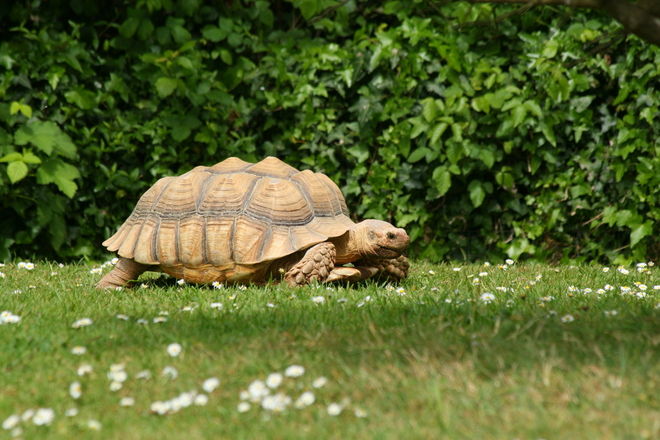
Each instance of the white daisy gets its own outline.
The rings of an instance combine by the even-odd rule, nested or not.
[[[298,377],[304,374],[305,370],[303,366],[297,365],[292,365],[286,368],[285,373],[284,373],[286,377]]]
[[[11,430],[15,428],[20,422],[20,417],[16,414],[9,416],[2,424],[2,428],[6,430]]]
[[[81,355],[85,354],[87,350],[86,349],[84,346],[74,346],[71,351],[72,354],[77,355]]]
[[[83,318],[76,321],[72,324],[72,328],[77,329],[87,326],[91,325],[93,322],[90,318]]]
[[[312,386],[315,388],[320,388],[326,385],[328,381],[326,377],[320,376],[322,377],[319,377],[312,382]]]
[[[274,389],[276,388],[282,383],[283,377],[281,373],[272,373],[267,377],[266,382],[266,384],[269,388]]]
[[[219,302],[214,302],[210,304],[210,307],[219,310],[223,308],[223,304]]]
[[[331,403],[327,408],[327,413],[332,416],[336,416],[340,414],[342,410],[342,406],[336,403]]]
[[[298,398],[294,404],[295,408],[301,409],[306,407],[314,403],[315,402],[315,398],[314,394],[310,391],[306,391]]]
[[[167,347],[167,351],[169,355],[173,357],[177,357],[181,353],[182,349],[181,345],[177,343],[172,343]]]
[[[176,379],[178,376],[178,372],[174,367],[170,366],[166,366],[162,371],[162,376],[167,377],[172,380]]]
[[[317,304],[320,304],[324,302],[325,301],[325,297],[321,296],[316,296],[312,298],[312,301]]]
[[[53,409],[49,408],[39,408],[34,414],[32,418],[33,423],[38,426],[46,425],[50,425],[54,419],[55,413]]]
[[[73,408],[68,408],[65,412],[65,416],[68,417],[75,417],[79,412],[78,408],[72,407]]]
[[[70,396],[74,399],[79,399],[82,395],[82,390],[81,383],[77,381],[70,384],[69,391]]]
[[[495,300],[495,296],[491,293],[483,293],[481,296],[481,300],[485,303],[489,303]]]
[[[94,419],[90,419],[87,424],[88,429],[95,431],[97,431],[101,430],[102,426],[100,422]]]
[[[135,402],[134,398],[130,397],[125,397],[121,398],[119,405],[123,407],[133,406]]]
[[[202,385],[202,389],[208,393],[210,393],[216,389],[220,384],[220,380],[214,377],[205,380]]]
[[[574,317],[572,315],[568,314],[565,315],[561,317],[561,321],[565,323],[569,323],[574,321]]]
[[[194,402],[193,403],[197,406],[205,406],[208,402],[208,396],[204,394],[199,394],[194,398]]]
[[[240,413],[244,413],[250,410],[250,406],[251,407],[250,403],[243,401],[238,404],[237,411]]]
[[[148,380],[151,378],[151,374],[149,370],[143,370],[139,372],[135,375],[136,379],[139,379]]]

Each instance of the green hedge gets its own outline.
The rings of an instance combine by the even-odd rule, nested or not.
[[[620,262],[658,258],[658,155],[660,148],[658,108],[660,49],[618,32],[619,25],[598,13],[546,7],[494,20],[515,7],[453,3],[304,0],[285,1],[119,0],[51,1],[0,7],[0,260],[16,257],[58,258],[103,257],[101,242],[123,222],[142,193],[160,177],[184,172],[199,164],[211,165],[231,155],[252,161],[274,154],[296,167],[323,171],[340,184],[355,218],[381,218],[405,227],[413,239],[412,254],[433,260],[525,258],[554,261],[609,260]]]

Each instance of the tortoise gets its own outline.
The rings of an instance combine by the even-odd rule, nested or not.
[[[279,280],[283,277],[289,286],[301,286],[312,282],[357,281],[380,275],[388,280],[397,281],[407,276],[409,264],[403,253],[409,244],[409,237],[405,231],[384,221],[370,219],[355,224],[349,217],[346,203],[337,185],[325,175],[307,170],[301,172],[274,157],[269,157],[254,165],[237,158],[229,158],[211,167],[199,166],[180,176],[162,178],[141,196],[133,212],[114,235],[102,243],[108,250],[117,254],[119,258],[114,268],[96,284],[99,289],[123,286],[146,271],[161,271],[190,283],[264,284],[272,279]],[[341,265],[354,262],[353,267]]]

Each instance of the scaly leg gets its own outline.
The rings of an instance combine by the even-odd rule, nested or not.
[[[121,287],[125,285],[131,280],[135,280],[144,272],[155,267],[141,264],[136,262],[132,259],[128,259],[121,257],[113,269],[107,274],[96,284],[96,288],[103,289]]]
[[[336,253],[335,247],[332,243],[324,242],[314,246],[307,251],[301,260],[292,267],[288,271],[285,275],[285,280],[289,286],[301,286],[316,281],[323,282],[333,270]]]
[[[359,269],[368,268],[378,269],[377,270],[374,275],[375,278],[383,279],[395,282],[399,282],[403,278],[407,277],[409,271],[410,265],[407,258],[405,256],[401,256],[395,259],[362,259],[354,262],[354,266]]]

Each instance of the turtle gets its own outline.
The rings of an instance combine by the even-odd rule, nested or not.
[[[163,272],[189,283],[266,284],[271,280],[284,281],[290,286],[339,281],[354,282],[380,275],[387,280],[396,282],[407,276],[410,265],[403,253],[408,247],[410,239],[405,230],[384,221],[372,219],[356,223],[350,219],[346,202],[338,186],[326,175],[306,170],[301,172],[275,157],[269,157],[257,163],[250,163],[233,156],[211,167],[199,166],[182,175],[162,178],[141,196],[132,213],[115,234],[102,243],[109,251],[116,253],[118,260],[113,269],[96,284],[99,289],[122,287],[146,271]]]

